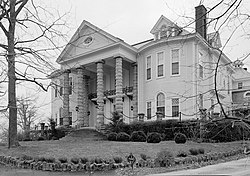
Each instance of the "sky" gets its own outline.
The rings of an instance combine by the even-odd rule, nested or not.
[[[58,11],[61,15],[66,13],[65,19],[68,25],[65,29],[69,40],[80,25],[83,20],[86,20],[94,25],[115,36],[122,39],[129,44],[134,44],[149,39],[153,37],[150,31],[162,14],[163,15],[180,26],[184,26],[195,17],[195,7],[201,3],[209,9],[219,2],[216,0],[62,0],[48,0],[44,1],[40,0],[39,3],[46,8],[52,8]],[[239,28],[234,34],[232,38],[225,48],[224,53],[233,61],[250,53],[249,43],[250,45],[249,39],[246,34],[250,27],[249,22],[248,24]],[[39,92],[39,100],[38,104],[40,108],[40,114],[43,114],[43,119],[50,117],[50,92]],[[220,35],[223,45],[227,41],[234,28],[242,19],[237,19],[235,22],[230,24],[230,25],[220,29]],[[250,4],[249,0],[243,0],[241,7],[240,5],[241,12],[250,14]],[[21,93],[23,94],[32,96],[32,92],[36,92],[36,88],[33,88],[27,85],[27,89]],[[214,17],[219,13],[223,12],[223,8],[218,8],[209,15],[209,17]],[[245,66],[250,68],[250,58],[245,59]],[[188,30],[193,32],[194,25],[190,25]],[[214,31],[211,26],[208,31]],[[55,58],[53,59],[56,66]]]

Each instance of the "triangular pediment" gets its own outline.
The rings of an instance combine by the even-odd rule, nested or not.
[[[176,24],[164,16],[162,15],[158,20],[156,24],[154,26],[150,32],[150,33],[154,34],[160,31],[163,27],[170,28],[174,27],[178,27]]]
[[[99,28],[88,22],[84,20],[71,39],[60,55],[57,60],[58,63],[61,63],[85,54],[97,51],[99,49],[103,48],[121,41],[121,39],[115,37]]]

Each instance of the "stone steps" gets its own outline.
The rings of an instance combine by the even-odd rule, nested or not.
[[[82,140],[95,141],[106,140],[106,135],[102,134],[104,133],[99,132],[94,128],[86,127],[82,127],[84,128],[74,130],[69,133],[69,134],[59,140],[64,141],[84,141]]]

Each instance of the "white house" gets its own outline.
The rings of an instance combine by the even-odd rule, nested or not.
[[[61,65],[61,69],[54,72],[50,75],[53,84],[52,99],[52,117],[56,119],[59,125],[70,125],[87,126],[100,128],[103,124],[107,123],[113,111],[116,111],[122,114],[125,122],[129,122],[138,120],[138,115],[145,120],[157,120],[156,112],[161,112],[163,115],[163,119],[184,119],[199,118],[200,109],[206,109],[209,114],[220,114],[221,109],[217,102],[217,95],[227,111],[231,113],[233,77],[234,69],[229,58],[218,49],[221,47],[220,38],[218,33],[207,34],[206,19],[206,8],[202,5],[195,8],[196,12],[196,32],[191,33],[182,28],[162,15],[150,31],[152,35],[151,39],[131,45],[84,20],[70,41],[56,61]],[[217,81],[214,80],[215,70],[217,70]],[[218,92],[218,95],[215,91],[215,81]]]

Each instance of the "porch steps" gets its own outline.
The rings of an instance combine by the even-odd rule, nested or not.
[[[73,130],[68,134],[64,137],[59,140],[67,142],[80,141],[95,141],[106,140],[106,135],[98,131],[94,128],[88,127],[84,127],[82,128]]]

